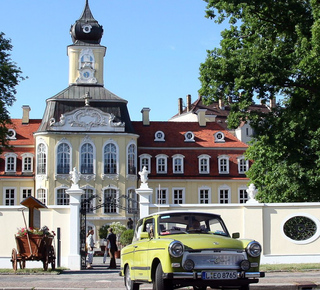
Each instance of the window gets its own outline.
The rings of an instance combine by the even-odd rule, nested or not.
[[[44,143],[40,143],[37,148],[37,174],[41,174],[42,175],[46,174],[47,156],[47,149],[45,144]]]
[[[195,142],[194,137],[194,133],[190,131],[186,132],[184,136],[185,136],[185,138],[184,142]]]
[[[16,137],[16,131],[13,129],[8,129],[7,135],[7,139],[14,140],[18,139]]]
[[[159,204],[168,204],[168,195],[167,191],[169,190],[160,188],[158,188],[156,191],[156,202],[154,203]]]
[[[173,173],[178,174],[176,173],[180,174],[183,174],[184,172],[184,156],[179,154],[177,154],[172,157],[173,159]]]
[[[183,188],[173,188],[173,202],[171,203],[176,204],[182,204],[186,201],[184,201],[185,197],[184,199],[185,193],[184,195],[185,189]]]
[[[168,156],[166,155],[160,154],[162,155],[157,155],[156,158],[156,163],[157,173],[167,173],[167,160]]]
[[[139,156],[140,160],[140,171],[142,171],[143,167],[147,167],[146,168],[149,173],[151,173],[151,155],[147,154],[143,154]]]
[[[94,194],[94,189],[88,186],[80,188],[83,190],[84,190],[84,194],[81,195],[81,205],[82,203],[84,210],[85,208],[86,213],[93,213],[93,209],[91,209],[95,206],[95,202],[94,204],[95,199],[93,198],[92,198]],[[88,200],[89,202],[84,203],[85,200]]]
[[[103,154],[104,158],[104,168],[103,170],[104,174],[117,174],[117,149],[116,145],[112,143],[109,143],[104,146],[104,150]]]
[[[198,156],[198,162],[199,170],[199,174],[209,174],[210,172],[210,168],[209,164],[210,160],[211,157],[208,155],[203,154],[203,155]]]
[[[80,170],[81,174],[94,174],[94,148],[92,144],[90,143],[85,143],[81,146],[80,155]]]
[[[69,194],[66,193],[66,188],[60,188],[56,190],[56,204],[59,205],[69,205]]]
[[[218,164],[219,174],[229,174],[229,156],[223,155],[222,155],[218,157]]]
[[[218,191],[219,197],[218,199],[220,204],[225,204],[230,203],[230,188],[227,186],[224,186],[220,187]]]
[[[57,174],[69,174],[71,170],[70,163],[71,165],[71,157],[70,159],[71,153],[70,155],[71,151],[69,144],[65,143],[62,143],[58,145],[57,150]]]
[[[5,156],[5,171],[8,173],[12,173],[16,172],[16,168],[17,154],[13,153],[6,153]]]
[[[6,206],[14,206],[16,202],[16,188],[4,188],[4,203],[2,203]]]
[[[27,173],[32,173],[33,171],[33,155],[30,153],[25,153],[21,155],[22,157],[22,172]]]
[[[248,200],[247,188],[239,188],[238,191],[238,199],[239,203],[246,203]]]
[[[199,203],[202,204],[207,204],[211,203],[211,189],[209,188],[200,188],[199,191]]]
[[[133,175],[137,174],[136,173],[136,148],[135,144],[130,144],[128,147],[127,151],[128,169],[128,174]]]
[[[116,201],[117,197],[117,190],[113,188],[106,188],[108,189],[104,189],[104,213],[117,213]]]
[[[32,188],[21,188],[21,200],[23,200],[28,197],[31,196],[32,196],[33,190]]]
[[[245,174],[245,173],[248,169],[248,162],[249,161],[245,160],[246,159],[242,156],[237,158],[238,162],[238,170],[239,174]]]
[[[165,140],[165,135],[162,131],[158,131],[155,133],[155,137],[154,141],[159,142],[164,142]]]
[[[225,136],[223,132],[218,132],[214,134],[214,142],[217,143],[225,143]]]
[[[137,215],[138,205],[137,195],[134,188],[130,188],[132,189],[128,189],[127,194],[127,213],[132,214],[136,213]]]
[[[47,200],[46,195],[46,189],[41,188],[37,190],[37,199],[44,204],[46,204]]]

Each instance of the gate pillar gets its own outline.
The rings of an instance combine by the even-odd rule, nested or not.
[[[139,193],[140,197],[139,205],[140,211],[140,219],[148,215],[149,215],[149,205],[150,207],[149,196],[153,194],[153,189],[152,189],[147,186],[141,186],[141,187],[135,190],[138,195]],[[143,183],[142,185],[144,185]]]
[[[70,189],[66,190],[66,193],[69,194],[70,199],[69,232],[69,245],[68,268],[71,270],[81,270],[81,260],[79,250],[80,252],[80,214],[81,196],[85,192],[77,185],[73,185]]]

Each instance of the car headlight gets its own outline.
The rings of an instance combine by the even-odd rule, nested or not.
[[[169,248],[169,252],[171,256],[176,257],[180,257],[182,256],[184,251],[184,247],[182,243],[178,241],[174,241],[170,243]]]
[[[247,246],[246,250],[248,254],[252,257],[256,257],[260,256],[262,249],[261,245],[257,242],[255,241],[251,241],[253,242],[250,242]]]

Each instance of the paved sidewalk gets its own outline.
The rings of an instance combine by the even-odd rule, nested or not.
[[[123,278],[119,276],[119,268],[120,260],[117,260],[118,270],[108,269],[108,259],[106,264],[102,264],[102,257],[94,257],[93,270],[73,271],[65,271],[59,275],[48,275],[44,274],[30,275],[0,275],[0,290],[52,290],[50,289],[79,290],[109,289],[118,290],[125,290]],[[273,289],[292,290],[296,289],[299,290],[320,289],[320,271],[308,271],[306,272],[282,272],[266,273],[266,278],[261,278],[259,283],[250,286],[250,290],[266,290]],[[152,290],[152,284],[142,284],[140,287],[141,290]],[[185,287],[180,289],[193,289]]]

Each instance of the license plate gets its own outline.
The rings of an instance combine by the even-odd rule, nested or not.
[[[205,280],[226,280],[237,279],[237,271],[212,271],[210,272],[202,272],[202,279]]]

